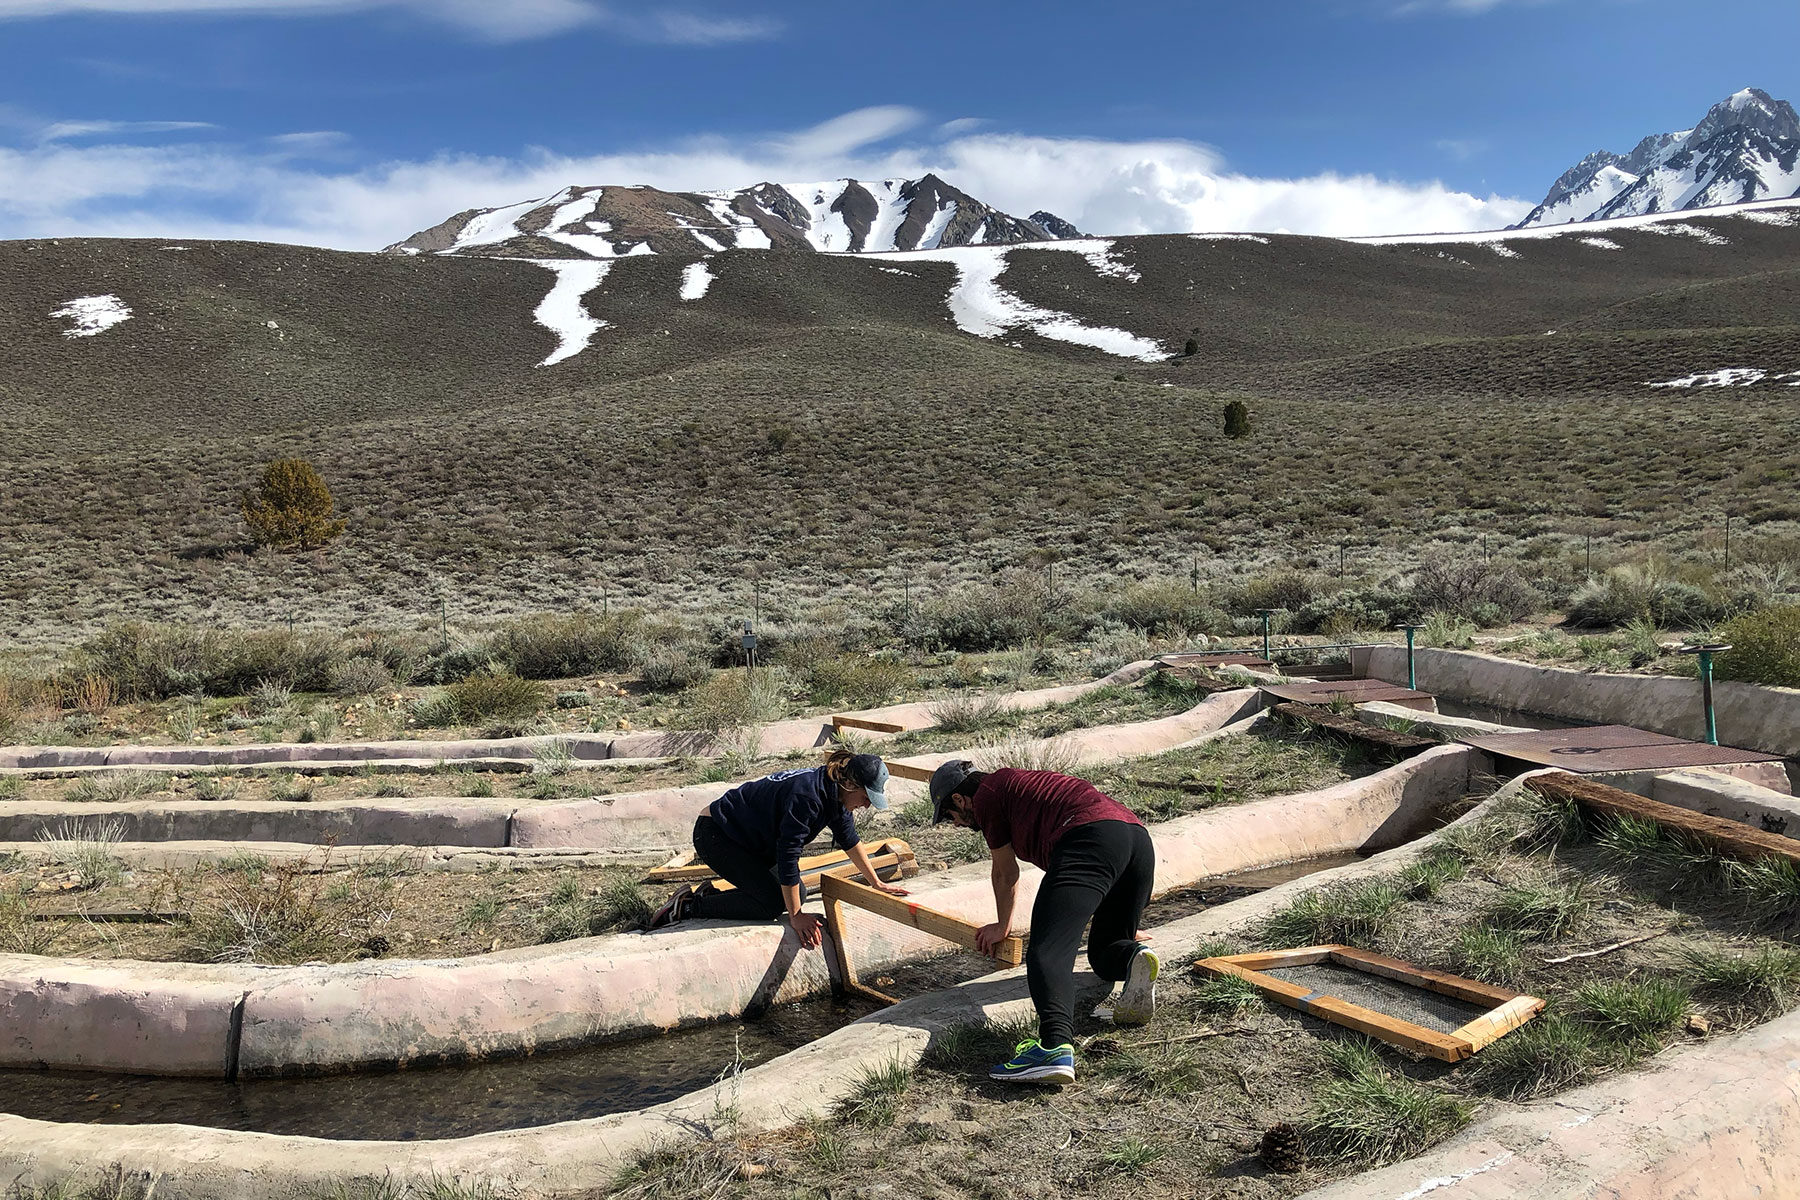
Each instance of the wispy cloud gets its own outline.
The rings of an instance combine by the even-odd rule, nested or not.
[[[491,41],[516,41],[542,37],[584,27],[604,29],[635,40],[700,46],[766,39],[780,31],[780,22],[756,16],[718,16],[696,9],[640,3],[611,4],[598,0],[0,0],[0,21],[86,14],[291,17],[332,15],[372,9],[404,9]]]
[[[925,117],[917,110],[906,106],[892,105],[869,107],[853,111],[798,132],[772,139],[768,144],[781,155],[793,159],[827,158],[846,154],[869,145],[885,141],[921,123]]]
[[[102,120],[80,121],[57,122],[46,126],[39,133],[39,140],[45,142],[70,140],[102,136],[130,136],[217,129],[213,123],[192,121],[130,121]]]
[[[1393,15],[1404,16],[1439,13],[1457,16],[1479,16],[1501,8],[1539,7],[1560,2],[1560,0],[1404,0],[1391,8]]]

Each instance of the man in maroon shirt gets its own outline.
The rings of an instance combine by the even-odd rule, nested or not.
[[[1149,835],[1135,814],[1083,780],[1056,773],[1013,769],[979,772],[968,761],[951,761],[937,768],[930,782],[935,821],[981,830],[990,850],[997,921],[978,930],[977,945],[988,951],[1011,931],[1021,859],[1045,869],[1032,911],[1027,966],[1028,985],[1041,1024],[1038,1039],[1019,1044],[1013,1059],[990,1070],[992,1079],[1066,1084],[1073,1081],[1074,964],[1084,929],[1092,919],[1088,956],[1091,967],[1101,979],[1126,982],[1112,1012],[1115,1025],[1144,1024],[1153,1016],[1158,957],[1138,940],[1138,924],[1153,887],[1155,855]]]

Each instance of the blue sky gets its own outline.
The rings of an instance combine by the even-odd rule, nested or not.
[[[106,234],[257,237],[370,249],[466,207],[504,203],[572,184],[645,183],[688,188],[938,169],[976,195],[1014,211],[1046,206],[1101,234],[1223,227],[1345,234],[1489,227],[1517,218],[1581,154],[1694,123],[1711,104],[1748,85],[1794,100],[1800,8],[1793,0],[1716,0],[1704,10],[1673,0],[1288,0],[1257,4],[1154,1],[826,4],[765,0],[685,4],[578,0],[0,0],[0,237]]]

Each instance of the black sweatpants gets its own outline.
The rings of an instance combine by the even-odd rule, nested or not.
[[[745,921],[770,921],[785,914],[786,906],[776,874],[776,864],[729,837],[709,813],[703,813],[694,825],[693,842],[698,857],[722,878],[732,883],[736,890],[727,892],[704,891],[696,896],[687,915],[693,917]]]
[[[1055,846],[1032,910],[1030,940],[1026,961],[1030,994],[1039,1015],[1041,1043],[1048,1048],[1074,1041],[1074,963],[1084,929],[1092,918],[1088,962],[1100,979],[1122,981],[1138,944],[1135,935],[1153,889],[1155,857],[1152,841],[1144,826],[1121,821],[1101,821],[1078,826],[1063,834]]]

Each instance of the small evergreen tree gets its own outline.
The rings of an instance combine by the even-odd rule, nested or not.
[[[1197,340],[1193,338],[1186,339],[1184,347],[1184,356],[1191,357],[1198,353],[1199,345]]]
[[[260,485],[242,496],[241,511],[255,544],[306,549],[321,547],[343,533],[347,521],[335,516],[333,499],[327,486],[311,463],[303,459],[278,459],[266,465]]]
[[[1235,400],[1227,403],[1224,410],[1224,432],[1228,437],[1239,438],[1247,436],[1250,432],[1250,421],[1247,406],[1241,401]]]

